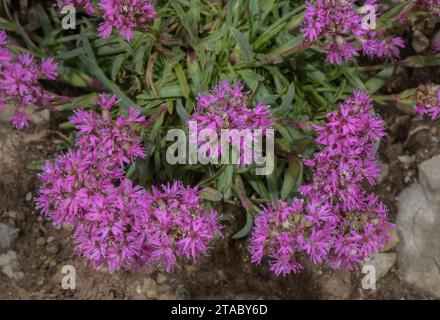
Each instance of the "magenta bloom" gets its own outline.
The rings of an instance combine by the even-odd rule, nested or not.
[[[382,248],[389,238],[388,232],[394,226],[386,220],[387,211],[385,206],[379,201],[378,197],[365,189],[367,184],[374,185],[379,175],[375,145],[385,134],[383,121],[372,113],[372,101],[364,92],[356,91],[353,95],[341,103],[338,110],[327,115],[327,124],[314,127],[318,134],[316,142],[324,147],[311,160],[306,160],[305,164],[313,169],[313,173],[310,184],[300,186],[300,191],[304,198],[304,202],[295,198],[290,205],[282,201],[262,210],[256,217],[250,245],[251,259],[252,263],[260,263],[264,256],[268,257],[271,269],[277,275],[284,275],[302,270],[297,257],[306,256],[314,263],[328,262],[333,268],[349,270]]]
[[[204,207],[197,188],[186,187],[180,182],[176,181],[171,184],[163,185],[159,188],[154,187],[148,201],[149,213],[146,220],[141,222],[141,227],[145,235],[147,242],[152,249],[151,254],[152,261],[159,267],[164,267],[168,271],[173,271],[178,265],[179,258],[192,259],[195,263],[201,256],[206,255],[209,246],[215,237],[220,235],[221,226],[218,222],[219,216],[215,210],[207,211]]]
[[[70,5],[78,9],[79,8],[83,8],[88,14],[92,15],[95,11],[92,0],[57,0],[57,5],[59,10],[68,5]]]
[[[84,153],[92,153],[102,174],[109,175],[114,178],[119,178],[122,174],[123,166],[133,162],[136,157],[144,157],[144,151],[140,144],[141,140],[134,130],[134,125],[145,122],[145,117],[140,115],[133,107],[130,107],[127,118],[120,116],[114,122],[110,117],[109,111],[116,101],[116,96],[112,96],[100,95],[99,103],[104,112],[102,116],[92,111],[76,110],[74,116],[70,117],[70,122],[74,124],[79,132],[76,144]]]
[[[16,129],[23,129],[23,128],[28,126],[29,125],[29,121],[28,120],[29,116],[27,114],[20,111],[16,111],[13,115],[11,119],[11,121],[13,125]]]
[[[378,41],[377,47],[377,51],[376,56],[380,58],[386,58],[395,59],[393,58],[399,59],[400,57],[400,50],[405,47],[405,43],[403,38],[401,37],[384,37],[384,38]]]
[[[36,63],[34,56],[28,53],[24,53],[14,57],[7,47],[8,43],[7,35],[4,30],[0,30],[0,105],[9,104],[17,107],[16,111],[11,120],[13,124],[18,130],[28,126],[28,117],[23,109],[30,105],[44,106],[51,101],[52,97],[48,93],[44,91],[39,82],[40,79],[47,79],[52,80],[56,79],[57,73],[57,65],[52,58],[42,60],[40,64]]]
[[[199,134],[196,138],[199,144],[200,150],[209,149],[209,142],[205,142],[200,136],[200,132],[205,129],[212,130],[213,134],[220,138],[222,129],[235,129],[241,132],[248,132],[249,140],[239,137],[229,136],[229,142],[236,145],[240,145],[240,158],[236,160],[240,164],[248,164],[252,163],[252,155],[249,151],[252,146],[255,130],[261,130],[261,136],[267,136],[267,130],[272,126],[273,122],[270,116],[269,107],[263,104],[259,103],[253,108],[249,107],[247,101],[250,92],[244,91],[244,84],[235,83],[232,87],[226,80],[217,85],[209,94],[199,94],[197,105],[190,121],[196,122]],[[218,157],[221,152],[220,140],[218,147],[211,156]],[[241,139],[237,142],[235,139]]]
[[[132,40],[133,30],[137,28],[144,29],[148,28],[148,23],[154,19],[156,12],[152,3],[152,0],[101,0],[98,5],[102,12],[102,16],[104,20],[100,25],[98,29],[99,35],[104,38],[109,37],[113,29],[116,29],[121,36],[122,36],[128,41]]]
[[[432,46],[432,50],[435,52],[440,52],[440,39],[437,39],[433,41]]]
[[[134,227],[137,220],[145,220],[141,217],[147,214],[147,194],[140,186],[134,187],[129,179],[121,179],[119,186],[109,185],[99,193],[95,193],[89,197],[84,217],[78,224],[73,235],[76,246],[75,251],[91,262],[92,267],[98,269],[107,264],[110,273],[117,271],[122,267],[126,269],[139,269],[143,267],[148,267],[148,261],[151,249],[145,244],[144,234]]]
[[[376,160],[375,145],[385,134],[382,118],[371,113],[372,101],[364,92],[357,91],[352,96],[339,106],[339,110],[328,114],[327,118],[328,122],[325,126],[313,126],[319,134],[316,140],[319,144],[323,145],[324,149],[316,153],[313,160],[306,161],[306,165],[314,169],[313,178],[310,185],[301,185],[301,190],[304,196],[315,194],[326,199],[337,199],[343,210],[354,210],[359,209],[362,203],[358,200],[362,193],[364,180],[373,186],[379,175],[379,170]]]
[[[110,118],[109,109],[115,101],[115,97],[100,95],[100,103],[104,110],[102,116],[93,111],[77,110],[71,120],[79,131],[75,151],[70,151],[65,155],[58,156],[54,164],[47,162],[40,177],[43,186],[40,190],[40,196],[37,200],[37,206],[54,221],[55,225],[59,227],[64,223],[71,225],[76,225],[82,220],[89,205],[90,195],[101,194],[102,190],[109,189],[113,184],[112,179],[122,179],[124,175],[124,166],[133,162],[135,158],[144,156],[144,152],[140,144],[140,139],[131,126],[145,119],[132,109],[128,118],[120,117],[115,121]]]
[[[427,115],[433,120],[439,119],[440,114],[440,85],[426,84],[427,85],[421,84],[417,89],[415,94],[416,106],[416,110],[420,117]]]
[[[78,224],[83,218],[89,205],[90,200],[89,196],[109,188],[112,184],[110,179],[106,176],[99,173],[93,158],[92,154],[81,152],[81,149],[76,151],[70,151],[63,155],[58,156],[53,163],[49,161],[44,165],[43,170],[39,178],[42,185],[39,191],[39,195],[36,199],[37,207],[54,222],[55,226],[59,228],[64,224],[71,226]]]
[[[298,262],[299,255],[307,255],[313,263],[320,263],[326,258],[333,240],[331,231],[334,223],[326,218],[329,214],[330,207],[324,203],[319,203],[315,197],[305,209],[302,200],[294,198],[291,205],[283,201],[278,201],[276,205],[272,204],[268,207],[263,209],[255,218],[249,248],[251,255],[251,262],[258,264],[262,261],[263,257],[267,257],[269,261],[271,271],[275,274],[284,276],[291,273],[297,273],[303,269],[302,265]]]
[[[387,38],[382,35],[377,34],[374,30],[365,24],[365,18],[356,5],[368,7],[370,11],[378,12],[378,6],[375,0],[360,1],[350,0],[318,0],[316,1],[306,1],[306,9],[304,15],[304,21],[302,25],[302,30],[305,40],[311,43],[318,43],[327,53],[327,58],[330,63],[337,64],[352,60],[361,54],[368,56],[374,56],[390,58],[399,57],[399,49],[404,46],[403,40],[398,37]]]
[[[366,184],[373,185],[379,176],[380,171],[378,166],[375,145],[385,134],[382,118],[372,113],[372,101],[366,94],[357,90],[352,96],[340,104],[338,111],[332,112],[327,115],[327,124],[315,127],[319,134],[316,141],[325,147],[315,154],[313,160],[306,161],[306,165],[314,169],[311,183],[300,187],[302,195],[308,197],[316,197],[325,201],[333,208],[334,221],[338,221],[332,234],[336,239],[331,248],[328,258],[334,268],[350,269],[376,252],[384,245],[388,238],[388,231],[394,226],[386,221],[386,208],[375,195],[365,189]]]
[[[101,95],[99,101],[103,111],[102,116],[92,111],[77,110],[71,120],[79,130],[74,152],[70,150],[64,155],[58,156],[54,163],[47,162],[40,177],[42,185],[36,200],[38,208],[53,221],[56,227],[60,227],[64,224],[74,228],[75,251],[79,253],[96,268],[106,265],[111,273],[123,267],[129,269],[140,268],[147,265],[148,248],[143,234],[134,228],[138,220],[146,220],[142,216],[147,214],[147,201],[146,192],[140,187],[133,187],[130,180],[124,179],[124,166],[133,162],[136,157],[144,156],[144,152],[140,144],[140,139],[136,134],[132,126],[145,120],[132,108],[127,118],[121,117],[113,121],[110,116],[109,110],[116,101],[116,97]]]

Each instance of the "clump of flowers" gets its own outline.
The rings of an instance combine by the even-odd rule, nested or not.
[[[284,274],[301,270],[293,256],[305,249],[302,245],[308,236],[315,234],[318,238],[313,241],[315,255],[310,257],[313,262],[327,261],[335,268],[350,270],[357,264],[379,250],[388,240],[388,232],[393,226],[386,219],[386,207],[379,201],[378,197],[366,189],[366,185],[374,185],[379,175],[375,145],[385,134],[383,122],[379,117],[372,114],[372,101],[365,93],[358,91],[339,105],[339,110],[327,114],[327,124],[320,126],[313,127],[319,134],[315,141],[325,147],[316,153],[313,159],[304,161],[306,165],[313,169],[313,175],[310,184],[300,186],[300,192],[307,201],[307,208],[303,210],[296,198],[290,206],[282,204],[279,209],[270,208],[264,210],[257,217],[251,244],[252,262],[260,262],[265,251],[271,259],[276,259],[271,268],[276,274]],[[297,222],[308,221],[308,224],[295,224],[290,221],[298,213]]]
[[[357,1],[351,0],[334,0],[330,1],[326,0],[318,0],[316,1],[307,1],[302,28],[305,40],[312,43],[318,42],[323,49],[327,52],[327,58],[330,63],[335,64],[340,64],[344,61],[350,61],[361,53],[367,56],[375,56],[389,58],[395,58],[399,56],[399,49],[404,46],[403,38],[397,37],[387,37],[380,35],[364,25],[364,18],[360,12],[355,6]],[[378,7],[375,0],[367,0],[363,4],[377,11]]]
[[[148,29],[148,24],[155,19],[156,13],[152,0],[101,0],[97,2],[97,10],[93,7],[93,2],[89,0],[58,0],[58,7],[61,8],[67,5],[72,5],[84,9],[89,15],[96,15],[100,17],[104,20],[98,27],[98,35],[103,38],[109,38],[114,28],[123,37],[128,41],[131,41],[134,29]]]
[[[290,273],[297,273],[303,268],[297,259],[303,254],[307,254],[313,263],[319,263],[323,261],[327,255],[333,240],[331,231],[334,223],[326,218],[329,217],[331,208],[326,203],[319,203],[316,198],[304,208],[303,200],[294,198],[290,206],[287,202],[279,201],[276,205],[272,204],[262,210],[256,217],[254,221],[254,225],[249,248],[251,255],[251,263],[260,264],[264,256],[268,257],[271,271],[278,275],[286,275]]]
[[[194,187],[185,187],[180,181],[175,181],[171,184],[163,185],[159,188],[153,187],[152,193],[148,198],[149,213],[146,217],[146,221],[142,221],[143,231],[151,249],[151,258],[152,262],[160,267],[164,266],[167,271],[173,271],[178,264],[179,258],[192,259],[195,263],[201,256],[206,254],[209,245],[215,237],[220,235],[220,231],[221,227],[218,223],[219,215],[215,210],[207,211],[204,206],[201,200],[198,188]]]
[[[74,116],[69,119],[76,127],[78,134],[76,145],[84,154],[92,154],[96,164],[99,168],[101,174],[109,176],[114,179],[119,178],[123,175],[123,166],[133,162],[135,158],[142,158],[145,154],[141,144],[141,139],[136,133],[134,127],[145,122],[145,117],[140,115],[133,107],[129,107],[128,112],[128,117],[119,116],[114,122],[111,118],[110,110],[116,102],[116,96],[109,97],[105,95],[99,95],[99,103],[102,109],[102,116],[92,111],[76,110]]]
[[[16,129],[21,129],[29,125],[28,116],[23,109],[30,105],[45,106],[52,100],[52,96],[48,92],[44,91],[39,82],[40,79],[47,79],[52,80],[56,79],[57,73],[57,65],[52,58],[42,59],[40,63],[36,62],[34,56],[28,53],[23,53],[15,57],[12,52],[8,49],[8,39],[5,31],[0,29],[0,111],[7,104],[17,107],[11,121]]]
[[[96,192],[88,196],[86,209],[83,217],[76,226],[73,235],[76,246],[74,250],[91,263],[92,267],[99,269],[106,264],[110,273],[118,270],[122,267],[129,270],[138,270],[144,267],[149,268],[150,248],[146,242],[145,235],[137,224],[148,211],[147,203],[147,194],[144,189],[139,186],[133,186],[129,179],[121,179],[118,185],[109,184],[100,192]]]
[[[103,110],[103,115],[91,111],[77,110],[70,120],[76,127],[78,131],[78,137],[75,145],[75,149],[57,157],[54,163],[46,162],[40,179],[43,184],[38,201],[38,205],[47,216],[51,218],[58,227],[65,223],[69,225],[75,225],[83,218],[89,205],[89,196],[111,187],[114,179],[122,179],[124,174],[124,165],[131,163],[137,157],[144,157],[144,152],[140,144],[140,139],[133,128],[134,125],[146,119],[131,107],[130,115],[127,119],[121,116],[114,122],[110,117],[109,110],[117,100],[115,96],[109,97],[105,95],[100,95],[99,102]]]
[[[102,111],[101,115],[93,111],[77,110],[70,120],[79,132],[74,149],[56,158],[54,163],[47,161],[40,176],[42,186],[36,200],[38,208],[53,221],[56,227],[68,226],[74,229],[73,237],[76,244],[75,251],[89,261],[94,268],[108,267],[109,272],[118,271],[121,267],[131,270],[164,265],[170,272],[177,264],[177,257],[192,258],[194,261],[207,252],[209,243],[220,230],[217,220],[218,216],[214,210],[206,213],[196,188],[184,187],[179,181],[170,186],[163,186],[161,190],[153,188],[153,195],[148,194],[141,186],[134,186],[130,180],[124,177],[124,167],[132,163],[138,157],[145,156],[140,137],[136,134],[135,127],[145,122],[145,118],[138,113],[134,108],[130,108],[127,118],[122,116],[113,121],[110,115],[110,110],[116,103],[116,96],[99,95],[99,102]]]
[[[104,38],[107,38],[111,33],[113,28],[118,30],[119,34],[124,37],[128,41],[132,40],[133,30],[137,28],[146,29],[148,23],[153,20],[156,14],[154,7],[151,0],[102,0],[98,3],[98,7],[102,10],[102,16],[104,20],[100,25],[98,29],[99,35]]]
[[[421,116],[427,115],[433,120],[439,119],[440,114],[440,85],[428,84],[421,84],[416,90],[415,96],[416,104],[416,110],[420,117]]]
[[[273,125],[268,106],[258,102],[254,108],[248,107],[248,99],[250,92],[244,90],[244,85],[239,83],[235,83],[231,86],[228,82],[224,81],[215,86],[211,92],[207,94],[199,94],[195,110],[190,120],[196,122],[198,133],[204,129],[212,130],[219,138],[223,129],[252,132],[254,130],[261,130],[261,135],[265,137],[268,133],[267,130]],[[229,142],[240,145],[240,159],[237,160],[241,164],[249,164],[252,160],[245,157],[248,153],[244,150],[252,145],[252,139],[250,142],[240,138],[240,141],[235,141],[235,136],[229,136]],[[210,156],[217,157],[221,152],[221,146],[217,146]],[[213,150],[210,147],[210,142],[202,143],[199,148]],[[195,137],[199,140],[203,141],[202,137]]]
[[[57,0],[57,5],[60,10],[64,7],[69,5],[74,7],[77,8],[83,8],[87,13],[91,15],[95,13],[95,11],[92,0]]]
[[[388,238],[388,232],[392,225],[386,221],[386,209],[376,196],[366,189],[366,185],[373,186],[380,173],[375,146],[385,134],[382,118],[372,114],[372,101],[368,95],[360,91],[356,91],[352,96],[339,105],[339,111],[328,113],[326,125],[313,127],[320,133],[315,140],[324,147],[321,151],[315,154],[313,160],[309,160],[305,163],[314,170],[311,184],[301,186],[300,190],[303,196],[316,197],[327,200],[332,206],[337,220],[336,237],[329,259],[334,268],[350,269],[373,253],[377,251],[384,245]]]

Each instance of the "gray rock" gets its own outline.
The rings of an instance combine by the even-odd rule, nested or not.
[[[376,273],[376,279],[378,280],[387,274],[392,267],[396,262],[397,258],[397,254],[395,253],[377,253],[370,261],[366,262],[366,264],[374,266]]]
[[[419,165],[419,179],[424,191],[427,200],[435,205],[440,205],[440,155],[439,155],[425,161]]]
[[[16,219],[17,215],[17,212],[15,211],[8,211],[10,212],[6,212],[5,215],[10,217],[11,218]]]
[[[321,289],[322,294],[324,299],[346,299],[350,298],[351,292],[351,273],[346,271],[335,271],[330,277],[323,285]]]
[[[13,241],[17,238],[19,230],[2,223],[0,223],[0,248],[9,248]]]
[[[24,274],[20,269],[17,258],[16,252],[15,252],[11,250],[4,254],[0,255],[0,267],[2,268],[2,272],[10,279],[19,280],[23,278]]]
[[[401,277],[408,283],[419,289],[427,291],[440,297],[440,228],[440,222],[439,207],[435,205],[436,201],[432,202],[428,200],[427,194],[440,187],[435,180],[439,176],[440,168],[436,170],[431,166],[431,160],[421,166],[420,181],[424,175],[424,179],[425,189],[421,184],[415,183],[403,191],[399,196],[399,210],[396,223],[400,236],[401,240],[396,248],[398,253],[398,264]],[[431,175],[425,174],[432,169]]]
[[[412,44],[412,46],[414,50],[418,53],[420,53],[426,50],[430,45],[430,41],[421,31],[417,30],[413,33]]]

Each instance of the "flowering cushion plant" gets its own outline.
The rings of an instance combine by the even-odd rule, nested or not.
[[[10,43],[4,31],[0,32],[0,103],[12,104],[18,109],[12,121],[18,129],[27,126],[27,118],[23,111],[30,103],[44,106],[56,104],[56,110],[69,116],[69,121],[60,124],[60,130],[68,130],[65,150],[42,167],[37,207],[58,228],[71,229],[76,252],[96,268],[106,267],[110,272],[159,268],[170,272],[215,252],[213,248],[231,226],[239,231],[231,237],[246,242],[252,264],[268,262],[270,271],[279,276],[300,272],[304,267],[304,260],[338,269],[351,270],[381,249],[388,240],[393,225],[387,218],[388,209],[376,193],[380,173],[377,150],[386,133],[384,122],[374,110],[374,105],[403,106],[434,120],[439,116],[440,91],[436,83],[421,83],[419,87],[387,94],[383,87],[399,68],[418,68],[440,66],[440,58],[435,40],[424,53],[412,54],[404,35],[421,16],[438,23],[439,18],[437,1],[405,1],[390,7],[375,1],[295,1],[175,1],[123,0],[74,1],[58,0],[50,15],[41,7],[35,24],[20,26],[28,33],[7,32],[23,38],[24,50]],[[265,140],[273,140],[273,155],[264,154],[274,162],[273,171],[261,176],[256,174],[255,153],[248,159],[243,158],[243,151],[253,150],[254,141],[239,140],[239,163],[173,164],[167,162],[170,130],[181,130],[185,135],[191,122],[218,135],[224,129],[261,131]],[[60,9],[69,4],[78,10],[77,30],[67,31],[59,27]],[[56,100],[43,87],[56,78],[75,95]],[[244,225],[230,226],[221,216],[229,211],[241,216]],[[218,156],[223,149],[215,149],[213,156]],[[186,154],[186,147],[178,149]]]

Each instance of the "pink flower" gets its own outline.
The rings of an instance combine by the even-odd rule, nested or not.
[[[364,25],[365,16],[357,9],[356,0],[336,0],[332,1],[324,0],[317,0],[315,1],[306,1],[306,9],[304,15],[304,19],[301,30],[303,31],[305,41],[319,44],[327,53],[327,59],[332,64],[340,64],[344,62],[350,61],[361,54],[368,56],[374,56],[392,58],[398,57],[400,49],[404,46],[403,40],[399,37],[394,37],[386,38],[383,34],[378,34]],[[375,0],[368,0],[361,3],[372,8],[378,11],[379,7]]]
[[[229,142],[236,145],[240,145],[240,156],[237,160],[238,163],[243,165],[252,163],[252,155],[249,148],[252,144],[254,138],[254,130],[261,129],[261,135],[265,136],[269,135],[267,131],[273,124],[269,111],[269,107],[258,102],[254,108],[249,107],[247,101],[250,92],[244,91],[244,84],[235,83],[232,87],[228,82],[223,81],[207,94],[199,94],[197,104],[194,113],[189,121],[195,121],[197,124],[197,130],[199,133],[204,129],[212,130],[220,138],[222,129],[235,129],[244,134],[248,133],[248,140],[240,137],[240,141],[236,141],[237,137],[229,136]],[[214,153],[208,156],[217,157],[221,154],[220,140],[217,147],[210,148],[210,142],[205,142],[200,135],[194,138],[199,142],[199,149],[207,151],[215,148]]]
[[[220,231],[221,227],[218,223],[219,216],[215,210],[206,211],[200,198],[198,189],[184,186],[181,182],[176,181],[171,184],[163,185],[159,188],[153,187],[152,193],[148,200],[149,214],[146,219],[142,224],[146,239],[148,239],[148,244],[152,248],[151,255],[155,265],[159,267],[163,266],[168,271],[173,271],[178,264],[179,258],[191,259],[196,262],[202,255],[206,255],[208,249],[214,238],[220,235]]]
[[[57,76],[57,70],[58,66],[57,65],[54,61],[53,58],[49,58],[47,59],[43,59],[40,66],[42,75],[47,79],[51,80],[55,80]]]
[[[36,63],[34,56],[28,53],[23,53],[14,57],[7,47],[8,40],[4,30],[0,30],[0,105],[9,104],[17,107],[16,112],[11,120],[15,127],[21,129],[29,125],[28,118],[23,109],[32,104],[39,106],[45,106],[53,98],[50,94],[44,91],[39,82],[44,77],[51,80],[55,80],[57,73],[57,66],[51,58],[42,60],[40,64]]]
[[[15,128],[18,129],[23,129],[23,128],[28,126],[29,124],[28,117],[29,119],[28,115],[20,111],[16,111],[13,115],[11,121]]]
[[[102,11],[102,16],[104,20],[100,25],[98,29],[99,35],[104,38],[109,37],[113,29],[116,29],[120,35],[124,37],[128,41],[132,40],[133,30],[137,28],[144,29],[148,27],[147,23],[154,19],[156,12],[152,3],[152,0],[102,0],[97,4]]]
[[[400,58],[400,49],[404,48],[405,47],[405,43],[403,38],[399,37],[388,37],[378,41],[377,54],[376,54],[379,58],[383,57],[392,59],[396,58]]]
[[[328,208],[326,204],[319,202],[314,198],[308,207],[304,208],[303,201],[296,198],[293,198],[291,205],[283,201],[279,201],[262,210],[255,218],[249,248],[251,255],[251,262],[259,264],[265,256],[269,259],[270,270],[277,275],[284,275],[300,272],[303,268],[298,261],[299,256],[304,255],[308,255],[313,263],[320,263],[326,258],[333,240],[332,229],[332,223],[321,218],[326,216]]]
[[[421,84],[417,89],[415,94],[416,106],[416,110],[420,117],[427,115],[433,120],[439,119],[440,113],[440,85],[428,84]]]
[[[57,5],[60,10],[64,7],[68,5],[70,5],[76,8],[82,8],[90,15],[95,13],[95,10],[93,6],[93,1],[91,0],[57,0]]]

